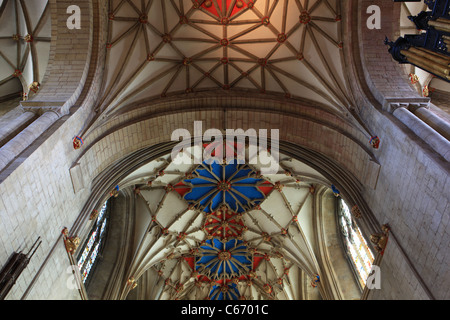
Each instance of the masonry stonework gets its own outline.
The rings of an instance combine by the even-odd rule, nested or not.
[[[280,129],[280,140],[316,152],[340,168],[353,183],[355,190],[370,210],[371,227],[388,223],[394,236],[390,240],[381,264],[382,280],[381,289],[372,291],[368,299],[450,299],[448,242],[449,244],[450,180],[448,163],[402,123],[382,108],[387,99],[419,98],[417,92],[406,83],[397,65],[391,61],[383,42],[385,34],[393,38],[398,34],[395,24],[399,16],[399,7],[390,0],[350,0],[347,15],[355,19],[349,12],[358,13],[361,31],[365,26],[365,8],[374,3],[383,8],[382,29],[364,33],[348,34],[349,42],[360,44],[360,50],[355,53],[350,43],[345,49],[354,64],[354,92],[360,102],[358,116],[370,130],[381,137],[381,149],[373,150],[368,143],[367,132],[352,119],[343,119],[323,110],[302,104],[279,102],[265,98],[240,95],[201,97],[190,99],[179,98],[162,102],[133,107],[130,111],[107,121],[90,132],[83,150],[73,150],[72,139],[89,120],[101,86],[105,49],[107,10],[102,1],[76,1],[84,14],[81,30],[66,30],[65,9],[73,2],[52,0],[53,33],[49,69],[39,95],[23,105],[45,107],[52,103],[67,110],[43,135],[24,149],[0,175],[0,264],[4,263],[14,251],[25,250],[40,236],[43,242],[7,299],[79,299],[77,292],[67,286],[69,262],[61,237],[63,227],[80,232],[79,236],[86,237],[86,218],[90,211],[108,195],[109,188],[96,189],[108,171],[116,167],[126,172],[123,162],[130,156],[170,141],[172,130],[186,128],[192,132],[194,121],[203,121],[204,128]],[[74,184],[75,174],[80,180]]]

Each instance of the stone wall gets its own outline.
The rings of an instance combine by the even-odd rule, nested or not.
[[[299,104],[291,104],[292,110],[271,108],[277,105],[287,104],[261,97],[247,98],[237,95],[201,97],[145,106],[138,110],[131,111],[112,120],[86,138],[87,145],[78,161],[85,176],[90,177],[99,175],[103,170],[126,156],[140,149],[161,143],[171,141],[171,134],[176,129],[185,128],[193,135],[194,121],[202,121],[204,131],[211,128],[216,128],[220,130],[224,127],[238,129],[278,129],[280,134],[280,140],[287,141],[307,147],[334,159],[355,176],[362,183],[373,183],[366,180],[373,170],[371,152],[367,136],[348,122],[325,112]],[[145,113],[156,108],[160,109],[159,112]],[[179,107],[174,110],[173,105]]]
[[[370,129],[379,136],[382,142],[376,156],[382,166],[376,190],[365,190],[364,197],[380,223],[389,223],[396,240],[387,251],[382,264],[383,285],[381,291],[374,291],[372,298],[381,299],[397,299],[401,296],[407,299],[446,299],[450,298],[448,273],[449,257],[448,253],[450,198],[448,191],[450,186],[449,169],[448,162],[431,149],[427,142],[421,139],[402,123],[383,109],[388,99],[411,99],[420,98],[403,77],[404,73],[395,71],[400,67],[392,59],[383,43],[384,37],[388,36],[391,40],[399,37],[399,26],[398,22],[401,4],[386,0],[370,1],[358,1],[358,10],[352,12],[358,16],[351,20],[358,23],[359,27],[354,29],[353,37],[359,37],[361,44],[358,48],[353,47],[353,57],[360,82],[355,88],[363,88],[367,98],[362,97],[360,116]],[[367,31],[366,24],[367,15],[364,10],[370,5],[378,5],[382,11],[382,29]]]
[[[80,0],[77,4],[85,14],[77,37],[72,39],[73,47],[71,52],[77,56],[68,56],[61,52],[56,60],[51,60],[48,72],[58,72],[62,83],[50,90],[60,90],[60,94],[54,95],[69,108],[78,102],[80,107],[74,115],[61,118],[11,163],[8,169],[1,172],[0,197],[0,263],[3,265],[14,251],[27,250],[37,238],[41,237],[42,243],[7,298],[12,300],[21,299],[80,299],[77,288],[67,284],[71,281],[70,262],[64,247],[61,232],[64,227],[70,227],[81,210],[85,200],[89,194],[89,190],[84,190],[75,196],[69,169],[76,157],[72,144],[72,139],[86,120],[95,100],[102,73],[102,64],[85,62],[90,58],[96,61],[103,61],[101,51],[87,54],[85,50],[91,50],[94,39],[98,40],[104,37],[100,31],[100,19],[93,14],[96,2]],[[53,28],[66,29],[66,10],[71,1],[55,1],[51,1]],[[43,96],[49,83],[44,81],[41,99],[46,101]],[[81,41],[76,45],[78,39],[87,40],[87,45],[80,46]],[[61,31],[55,31],[54,41],[62,39],[56,35]],[[83,87],[90,85],[87,93],[83,95]],[[83,66],[83,71],[77,67],[64,67],[71,65]],[[100,7],[97,11],[104,11],[104,7]],[[56,49],[52,43],[54,55]],[[67,83],[71,81],[76,81],[71,85]]]
[[[447,120],[448,121],[450,121],[450,93],[442,91],[436,90],[430,94],[430,97],[433,104],[434,104],[442,110],[435,110],[436,113],[441,117]]]
[[[222,128],[225,122],[228,128],[278,128],[283,140],[317,151],[344,168],[359,181],[363,196],[378,224],[389,223],[395,236],[390,242],[382,263],[382,289],[371,293],[370,298],[383,299],[409,298],[413,299],[450,298],[448,268],[450,264],[448,252],[449,234],[449,201],[450,179],[448,163],[444,161],[400,122],[379,107],[386,98],[407,98],[417,94],[397,75],[395,64],[391,64],[384,45],[379,42],[386,35],[396,35],[392,25],[398,12],[391,0],[361,1],[348,1],[359,8],[361,29],[365,28],[366,6],[378,3],[384,9],[382,29],[361,38],[363,68],[359,70],[362,80],[366,81],[369,92],[361,85],[358,91],[376,97],[375,101],[359,96],[362,103],[360,116],[365,124],[382,139],[381,148],[373,154],[381,168],[375,190],[364,183],[371,163],[367,151],[361,144],[365,137],[352,127],[340,127],[341,131],[322,127],[316,122],[294,115],[292,110],[283,114],[269,112],[260,106],[254,110],[237,110],[224,116],[223,108],[192,110],[188,112],[168,112],[139,121],[126,122],[139,115],[124,115],[124,124],[117,118],[97,133],[98,139],[84,151],[73,151],[72,139],[85,124],[94,102],[100,81],[102,66],[97,64],[92,87],[75,113],[58,121],[26,155],[15,160],[16,166],[4,178],[0,186],[0,263],[4,264],[14,250],[27,249],[40,235],[43,242],[7,299],[73,299],[78,297],[67,285],[69,261],[61,242],[61,231],[64,226],[70,228],[87,215],[95,202],[88,203],[93,192],[104,196],[110,190],[92,190],[93,181],[108,169],[132,153],[170,140],[172,130],[178,128],[192,129],[193,120],[204,120],[204,128]],[[70,79],[70,69],[65,67],[64,59],[77,57],[61,54],[57,60],[60,70],[64,70],[61,81]],[[82,184],[75,188],[71,169],[80,160]],[[78,96],[82,96],[82,90],[59,82],[52,85],[79,91]],[[64,5],[71,1],[61,1],[60,16],[66,16]],[[101,61],[104,47],[99,46],[97,61]],[[315,119],[325,115],[318,110]],[[66,22],[61,19],[56,23],[61,24]],[[87,71],[84,79],[90,79]],[[81,31],[89,33],[88,27]],[[267,106],[274,102],[266,101]]]
[[[361,66],[364,78],[371,91],[371,93],[381,105],[384,105],[385,101],[389,99],[395,99],[420,97],[416,90],[408,83],[404,73],[398,63],[394,61],[388,51],[388,46],[383,43],[386,37],[391,41],[395,41],[400,35],[399,26],[401,3],[396,3],[389,0],[362,0],[360,1],[351,1],[359,16],[353,16],[352,21],[354,28],[358,33],[358,40],[360,51]],[[373,5],[378,6],[381,10],[381,29],[368,29],[367,22],[372,13],[367,13],[367,8]]]

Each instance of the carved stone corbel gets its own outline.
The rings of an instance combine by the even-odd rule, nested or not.
[[[388,238],[388,234],[390,229],[388,225],[386,224],[382,226],[382,233],[378,233],[370,235],[370,240],[374,245],[375,249],[378,253],[383,254],[387,244]]]
[[[95,209],[91,212],[89,220],[92,221],[96,219],[97,219],[97,218],[99,214],[98,210],[95,210]]]
[[[62,232],[64,236],[64,241],[66,249],[68,253],[72,254],[76,251],[79,246],[81,241],[79,237],[77,236],[72,237],[68,237],[68,235],[69,233],[67,228],[64,228]]]

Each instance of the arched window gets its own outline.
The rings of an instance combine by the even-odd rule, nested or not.
[[[84,250],[80,254],[78,258],[78,265],[83,283],[85,283],[90,273],[91,272],[103,243],[103,238],[105,237],[105,233],[107,222],[107,218],[108,200],[103,206],[100,211],[97,218],[95,223],[92,228],[89,234],[90,234],[84,245]]]
[[[353,267],[356,272],[361,287],[364,288],[368,277],[372,268],[372,264],[374,260],[374,256],[359,228],[353,220],[349,207],[341,198],[339,201],[339,209],[338,213],[339,217],[339,222],[343,237],[344,246]]]

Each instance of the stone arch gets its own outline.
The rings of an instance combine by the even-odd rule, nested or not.
[[[347,42],[347,58],[349,62],[348,66],[356,66],[353,71],[356,76],[352,82],[357,86],[359,91],[362,88],[368,99],[377,106],[384,106],[388,101],[393,99],[416,98],[421,98],[417,91],[407,82],[408,80],[404,72],[401,68],[391,57],[388,53],[388,48],[384,43],[385,38],[396,39],[400,34],[400,25],[398,22],[400,18],[401,6],[394,2],[362,0],[358,1],[349,1],[347,29],[352,31],[348,33],[350,38]],[[382,9],[381,29],[376,29],[368,30],[366,23],[371,14],[367,14],[365,9],[374,4]],[[387,54],[379,54],[384,52]]]
[[[92,209],[102,203],[108,195],[108,191],[130,174],[145,164],[170,153],[176,142],[165,142],[135,152],[121,159],[98,175],[93,182],[92,193],[85,206],[82,213],[72,228],[70,228],[71,232],[75,234],[81,230]],[[343,187],[342,197],[346,199],[349,203],[358,203],[364,214],[362,221],[362,228],[365,232],[366,236],[377,231],[376,223],[373,219],[370,210],[363,199],[359,196],[359,189],[361,186],[354,177],[333,160],[329,159],[318,153],[287,142],[280,141],[280,152],[296,159],[308,165],[317,170],[327,178],[333,181],[339,181],[338,185]],[[327,283],[325,290],[327,297],[340,296],[341,289],[337,289],[336,284],[331,286]],[[325,277],[328,283],[336,283],[337,277],[329,278]],[[328,259],[327,254],[322,259]],[[128,194],[126,190],[125,196]]]
[[[87,81],[91,60],[92,50],[94,46],[94,11],[97,11],[98,2],[93,3],[89,1],[81,1],[77,4],[84,14],[81,17],[81,22],[84,28],[74,31],[67,28],[66,20],[68,16],[67,13],[67,3],[62,3],[52,0],[49,2],[52,9],[51,15],[52,31],[52,38],[49,63],[39,91],[30,101],[22,102],[21,104],[25,110],[47,110],[48,108],[57,109],[60,114],[68,114],[70,109],[80,96]],[[65,70],[66,76],[61,78],[60,74],[60,70]]]
[[[379,167],[375,155],[368,142],[369,135],[350,118],[343,118],[318,107],[302,103],[288,103],[268,97],[244,97],[240,95],[231,95],[215,97],[208,95],[187,99],[177,99],[156,103],[151,105],[145,104],[113,118],[95,128],[84,138],[86,145],[73,163],[84,172],[83,176],[94,177],[101,173],[104,169],[137,150],[171,140],[171,134],[175,129],[184,128],[192,133],[194,121],[202,121],[204,129],[217,128],[222,131],[226,128],[259,129],[278,129],[280,133],[280,140],[293,143],[318,152],[337,161],[357,178],[360,184],[375,188]],[[91,182],[85,181],[86,186]]]
[[[136,106],[134,110],[116,117],[93,130],[91,134],[86,140],[86,146],[74,162],[71,171],[75,192],[88,187],[101,198],[97,191],[107,192],[120,182],[123,175],[145,161],[149,162],[152,157],[169,154],[176,142],[170,141],[173,130],[186,127],[192,134],[194,121],[202,121],[204,129],[216,128],[221,129],[228,128],[276,129],[280,129],[280,152],[302,161],[322,173],[342,192],[342,197],[351,205],[357,205],[366,216],[373,217],[361,194],[364,188],[375,188],[380,167],[368,143],[366,135],[353,122],[330,113],[323,109],[305,104],[292,104],[269,99],[245,98],[233,95],[214,97],[207,95],[196,99],[174,100],[153,105]],[[373,219],[366,222],[368,230],[378,230],[378,224]],[[93,204],[91,203],[82,214],[87,215]],[[77,174],[79,178],[77,183],[73,180]]]

